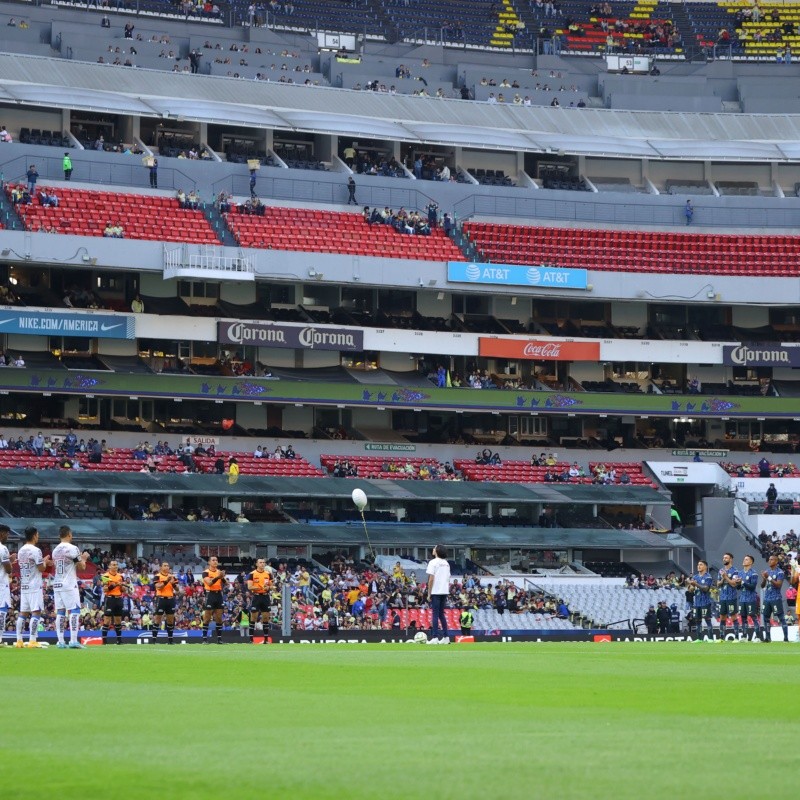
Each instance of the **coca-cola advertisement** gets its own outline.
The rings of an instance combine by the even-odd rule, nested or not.
[[[487,357],[542,361],[598,361],[600,357],[600,342],[582,342],[551,340],[528,340],[520,339],[479,337],[479,355]]]

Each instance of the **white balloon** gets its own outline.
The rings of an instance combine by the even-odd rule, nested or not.
[[[352,493],[352,498],[353,502],[359,511],[363,511],[366,506],[368,502],[367,496],[363,490],[359,488],[355,488]]]

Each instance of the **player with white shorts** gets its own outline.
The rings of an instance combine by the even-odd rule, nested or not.
[[[6,628],[7,616],[11,606],[10,580],[12,572],[12,558],[6,545],[10,532],[10,528],[5,525],[0,525],[0,645],[3,645],[3,638]]]
[[[18,552],[17,557],[20,573],[20,612],[17,618],[15,647],[24,647],[23,632],[26,622],[29,626],[29,638],[28,647],[38,647],[38,627],[44,605],[42,575],[51,562],[50,557],[43,557],[41,549],[37,545],[40,534],[35,527],[31,526],[24,531],[25,542]]]
[[[79,642],[78,637],[80,625],[80,593],[78,584],[77,565],[85,566],[90,554],[86,552],[82,553],[72,542],[72,529],[65,525],[59,529],[60,542],[54,549],[52,555],[55,571],[53,586],[56,614],[56,631],[58,640],[57,648],[83,649],[84,645]],[[70,643],[67,645],[64,638],[64,628],[67,614],[69,614]]]

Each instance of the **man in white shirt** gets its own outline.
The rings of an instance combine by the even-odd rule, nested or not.
[[[426,571],[428,577],[427,592],[432,610],[432,635],[427,644],[449,644],[448,626],[445,614],[445,607],[450,585],[450,566],[446,558],[446,551],[442,545],[436,545],[432,550],[433,557],[428,563]],[[438,634],[441,626],[441,638]]]
[[[16,638],[15,647],[21,648],[25,646],[23,642],[23,632],[25,624],[29,625],[29,638],[28,647],[38,647],[38,627],[44,606],[43,599],[43,586],[42,575],[51,563],[50,556],[43,557],[42,552],[38,547],[39,531],[32,526],[25,529],[24,535],[25,543],[18,551],[17,560],[20,572],[20,609],[16,625]]]
[[[0,525],[0,645],[2,642],[6,627],[7,615],[11,607],[10,581],[12,573],[13,563],[12,558],[6,545],[10,532],[10,528],[6,525]]]
[[[85,646],[78,641],[80,622],[80,595],[78,583],[77,566],[85,567],[89,557],[88,552],[81,552],[72,542],[72,529],[65,525],[59,529],[60,542],[53,551],[52,557],[55,568],[53,586],[56,614],[56,631],[58,640],[57,648],[83,649]],[[65,643],[64,630],[67,612],[69,615],[70,644]]]

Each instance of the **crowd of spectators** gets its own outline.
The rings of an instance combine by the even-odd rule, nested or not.
[[[788,477],[795,477],[797,474],[797,466],[789,462],[782,464],[771,463],[766,457],[762,457],[757,464],[744,463],[736,464],[732,462],[721,462],[720,465],[729,475],[737,477],[779,478]]]
[[[763,529],[758,537],[758,544],[762,556],[767,560],[774,554],[779,558],[779,566],[784,572],[788,580],[792,573],[792,562],[797,560],[800,543],[800,539],[792,528],[786,534],[780,535],[774,530],[770,535]]]
[[[179,206],[181,209],[197,210],[200,208],[201,202],[200,197],[197,191],[193,189],[187,195],[182,189],[178,189],[176,196]]]
[[[431,225],[431,220],[416,211],[407,212],[403,206],[396,212],[387,206],[382,210],[377,207],[371,210],[369,206],[364,206],[362,213],[364,221],[369,225],[378,224],[390,225],[397,232],[403,234],[430,235],[432,228],[437,227],[438,219]]]

